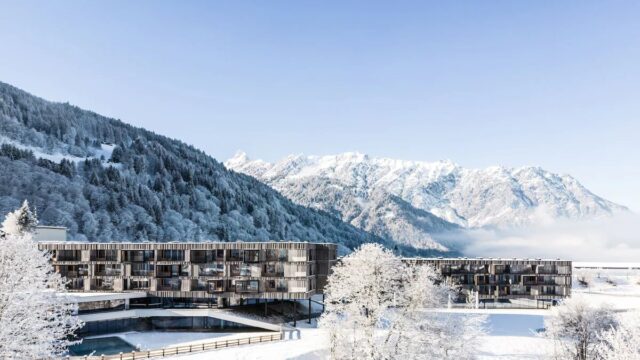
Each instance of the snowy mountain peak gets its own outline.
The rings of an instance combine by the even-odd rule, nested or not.
[[[250,159],[244,154],[229,160],[224,164],[231,169],[251,175],[273,187],[295,202],[327,211],[354,225],[405,244],[422,238],[422,243],[417,245],[441,249],[431,237],[436,232],[457,227],[514,226],[536,223],[544,219],[568,218],[575,219],[610,215],[628,209],[597,196],[585,188],[572,176],[555,174],[536,166],[513,168],[494,166],[483,169],[466,169],[449,160],[430,162],[371,157],[356,151],[341,154],[322,156],[292,155],[274,163]],[[424,219],[432,216],[430,225],[415,222],[417,217]]]

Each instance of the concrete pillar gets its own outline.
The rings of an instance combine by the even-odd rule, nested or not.
[[[125,299],[125,310],[129,310],[130,308],[130,299],[126,298],[128,299]]]
[[[86,262],[90,261],[90,250],[81,250],[81,260],[82,262]]]
[[[181,284],[181,291],[186,292],[191,291],[191,280],[189,279],[182,279]]]
[[[124,279],[120,278],[115,278],[113,281],[113,291],[118,292],[119,292],[123,291],[124,287],[124,283],[123,285]]]

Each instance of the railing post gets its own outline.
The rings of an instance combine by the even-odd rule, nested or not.
[[[206,350],[205,349],[205,343],[203,343],[202,346],[202,351]]]
[[[135,351],[132,351],[132,359],[135,360]]]
[[[121,352],[119,353],[120,357],[119,355],[120,360],[122,360],[123,353]]]
[[[162,357],[166,356],[165,355],[165,350],[163,347],[162,352]]]
[[[193,352],[192,351],[192,345],[189,345],[189,353]]]

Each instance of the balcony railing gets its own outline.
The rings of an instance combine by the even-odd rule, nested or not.
[[[107,283],[104,283],[100,284],[91,284],[91,288],[92,290],[109,291],[113,291],[113,284],[111,283],[105,284]]]
[[[156,277],[162,278],[179,277],[179,273],[177,272],[159,271],[158,271],[156,275]]]
[[[288,287],[286,286],[278,286],[274,287],[266,287],[265,290],[267,292],[286,292],[288,291]]]
[[[122,273],[121,269],[110,269],[106,268],[108,269],[96,270],[96,271],[94,275],[97,276],[121,276]]]
[[[79,255],[58,255],[53,259],[56,261],[62,261],[77,262],[81,261],[81,256]]]
[[[154,270],[138,270],[132,269],[131,274],[133,276],[153,276],[154,274]]]
[[[180,286],[170,285],[158,285],[157,287],[157,291],[180,291],[181,289],[181,287]]]
[[[181,289],[181,283],[179,282],[159,282],[157,285],[157,290],[160,291],[180,291]]]

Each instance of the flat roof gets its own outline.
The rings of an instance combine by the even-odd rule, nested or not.
[[[171,244],[180,245],[193,245],[216,244],[274,244],[272,243],[281,244],[283,243],[288,244],[306,244],[329,245],[338,245],[334,243],[302,241],[281,241],[277,240],[261,241],[228,241],[230,242],[219,241],[186,242],[173,241],[167,242],[118,242],[120,241],[104,242],[78,241],[52,241],[44,240],[37,243],[48,244],[82,245],[89,244],[100,244],[123,245],[173,245]]]

